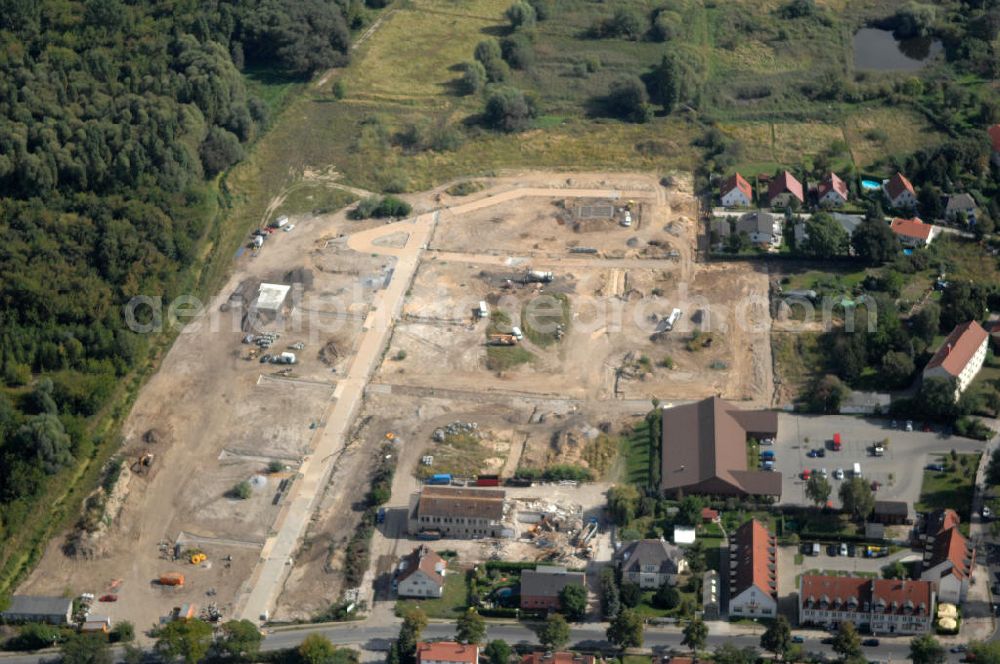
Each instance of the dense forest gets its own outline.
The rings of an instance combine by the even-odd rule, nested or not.
[[[305,78],[318,69],[347,62],[351,31],[368,19],[362,0],[0,0],[0,293],[0,542],[7,541],[30,518],[42,498],[96,449],[89,420],[108,402],[119,381],[145,358],[150,341],[125,329],[121,306],[137,293],[172,297],[186,286],[216,207],[215,176],[242,158],[245,149],[268,126],[268,106],[248,93],[242,69],[264,68],[279,75]]]

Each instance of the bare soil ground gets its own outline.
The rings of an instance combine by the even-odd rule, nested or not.
[[[743,265],[704,266],[694,263],[696,209],[686,177],[665,189],[654,176],[523,174],[490,179],[483,190],[466,197],[448,196],[445,187],[409,198],[418,213],[477,200],[484,206],[464,216],[443,210],[381,364],[368,388],[348,445],[336,456],[333,472],[273,614],[276,619],[308,618],[337,600],[342,590],[343,546],[358,525],[374,462],[391,430],[399,463],[390,504],[394,515],[376,538],[372,574],[386,567],[411,544],[402,538],[408,497],[419,486],[418,471],[422,456],[434,453],[455,472],[512,474],[519,465],[540,467],[558,461],[587,463],[589,445],[605,430],[618,430],[623,419],[648,410],[648,398],[688,399],[714,394],[766,404],[771,400],[769,321],[750,331],[728,323],[759,295],[766,296],[767,277]],[[295,230],[271,234],[261,251],[238,254],[229,284],[181,334],[156,374],[143,389],[123,429],[126,459],[153,453],[152,471],[132,476],[121,490],[121,509],[102,536],[88,540],[85,557],[67,557],[58,538],[20,591],[41,594],[116,592],[120,601],[100,607],[115,620],[129,620],[145,630],[181,602],[216,603],[226,617],[251,588],[265,539],[272,536],[288,484],[298,481],[297,466],[313,449],[339,384],[359,344],[374,295],[391,277],[396,258],[348,249],[345,235],[378,226],[381,222],[352,222],[342,214],[292,219]],[[700,297],[710,301],[711,344],[687,350],[691,332],[682,325],[657,341],[651,338],[656,322],[676,306],[690,319]],[[245,321],[233,295],[241,286],[252,300],[261,281],[294,285],[281,316]],[[515,325],[525,329],[527,360],[499,371],[487,368],[486,332]],[[559,339],[541,334],[524,308],[541,296],[555,296],[555,319],[564,315],[559,297],[568,303],[567,325]],[[268,353],[294,349],[299,362],[291,367],[260,363],[241,336],[248,330],[282,333]],[[477,423],[484,436],[475,446],[432,442],[433,430],[456,421]],[[558,195],[557,186],[639,192],[632,199],[577,200]],[[599,509],[606,484],[544,489],[572,491],[584,509]],[[553,188],[553,197],[535,196],[491,206],[489,198],[520,187]],[[208,554],[205,566],[168,558],[177,542]],[[552,283],[527,285],[516,283],[528,267],[555,272]],[[153,581],[169,570],[187,574],[183,588],[162,588]],[[507,318],[477,321],[471,312],[481,299]],[[581,219],[579,207],[609,205],[615,217]],[[254,489],[245,501],[229,496],[234,485],[249,479]],[[390,249],[404,241],[391,235],[375,241]],[[675,361],[673,370],[654,365],[667,354]],[[620,225],[625,204],[633,217],[630,228]],[[642,357],[650,357],[650,371],[634,372]],[[267,472],[272,460],[282,461],[282,472]],[[584,246],[597,253],[570,253],[569,248]]]

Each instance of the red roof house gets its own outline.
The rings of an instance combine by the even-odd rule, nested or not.
[[[832,172],[817,186],[817,197],[820,204],[827,204],[837,206],[843,205],[847,202],[849,194],[847,184],[838,176]]]
[[[449,641],[439,642],[418,642],[416,652],[418,664],[478,664],[479,652],[478,644],[461,644]]]
[[[910,181],[902,174],[898,172],[885,184],[884,190],[889,203],[896,208],[900,208],[915,207],[917,203],[916,193]]]
[[[987,351],[989,335],[977,321],[970,321],[955,327],[923,370],[924,379],[935,377],[956,379],[956,397],[966,389],[983,365]]]
[[[746,207],[751,205],[753,194],[752,188],[748,181],[739,173],[735,173],[734,175],[724,181],[720,189],[721,202],[724,207]]]
[[[891,221],[890,228],[904,245],[913,246],[925,246],[929,245],[937,234],[938,229],[934,225],[925,223],[920,219],[915,217],[911,219],[895,218]]]
[[[826,576],[805,574],[801,577],[799,596],[799,624],[826,625],[849,621],[876,634],[892,633],[902,635],[927,633],[932,629],[936,596],[933,585],[927,581],[876,579],[859,577]]]
[[[800,203],[804,203],[804,197],[802,184],[789,171],[784,171],[771,182],[768,189],[768,195],[770,206],[787,207],[790,203],[792,199],[797,199]]]
[[[775,616],[777,611],[777,586],[776,541],[764,524],[754,518],[742,524],[736,531],[730,549],[730,600],[729,609],[731,615],[760,617]]]

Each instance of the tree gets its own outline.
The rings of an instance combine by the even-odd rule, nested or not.
[[[579,621],[586,615],[588,595],[586,587],[582,585],[572,584],[564,587],[559,593],[560,611],[571,621]]]
[[[74,458],[71,452],[72,443],[57,415],[43,413],[32,417],[18,429],[14,437],[15,445],[26,458],[32,458],[38,462],[47,474],[54,474],[73,463]]]
[[[638,123],[648,122],[652,117],[652,113],[649,103],[649,97],[645,86],[639,78],[634,76],[622,76],[611,83],[607,97],[607,103],[609,112],[616,117]]]
[[[853,623],[849,621],[844,621],[839,624],[839,628],[837,633],[833,638],[832,648],[842,659],[846,660],[862,656],[860,638]]]
[[[502,57],[512,68],[520,70],[529,70],[534,63],[535,55],[532,43],[528,36],[523,33],[514,33],[516,34],[504,38],[501,42]]]
[[[653,604],[658,608],[666,610],[671,610],[675,608],[680,604],[681,596],[677,588],[668,582],[663,582],[653,596]]]
[[[943,664],[948,659],[944,648],[932,634],[925,634],[911,639],[910,650],[910,659],[913,664]]]
[[[480,42],[476,47],[474,53],[475,59],[482,64],[488,80],[491,82],[497,83],[505,81],[509,75],[509,69],[507,64],[503,61],[501,49],[499,44],[494,38]]]
[[[486,83],[487,79],[487,73],[482,63],[477,60],[464,63],[462,76],[460,80],[460,87],[463,92],[468,95],[477,94],[482,90]]]
[[[168,661],[180,659],[187,664],[196,664],[204,659],[212,643],[213,629],[211,625],[199,619],[193,619],[186,621],[173,621],[168,623],[160,629],[155,646],[155,652]]]
[[[777,660],[781,660],[785,657],[792,645],[792,640],[791,629],[787,619],[783,615],[779,615],[768,627],[762,635],[760,639],[760,647],[774,654]]]
[[[259,651],[262,636],[258,628],[250,620],[232,620],[223,624],[220,629],[220,636],[216,641],[216,648],[222,653],[234,658],[253,661]]]
[[[943,290],[940,304],[941,308],[941,323],[948,329],[965,322],[982,318],[987,308],[987,290],[980,284],[976,284],[966,281],[949,282],[949,285]]]
[[[249,482],[244,480],[237,483],[231,490],[231,496],[243,500],[248,499],[252,494],[252,488]]]
[[[707,641],[708,631],[708,627],[701,618],[694,618],[683,628],[683,638],[681,644],[688,647],[693,652],[703,649]]]
[[[704,506],[704,503],[701,498],[697,496],[690,495],[684,497],[678,508],[678,518],[682,524],[693,526],[698,525],[701,521],[701,512]]]
[[[599,577],[601,609],[602,616],[606,619],[611,619],[620,611],[621,607],[620,595],[614,568],[610,567],[604,567],[601,571]]]
[[[486,625],[485,621],[474,608],[470,608],[457,620],[456,637],[459,642],[470,644],[478,644],[485,638],[486,632]]]
[[[620,585],[620,594],[621,602],[625,607],[634,608],[640,604],[643,592],[639,584],[627,581],[623,581]]]
[[[929,300],[911,319],[913,333],[929,344],[939,332],[941,310],[939,305],[935,302]]]
[[[403,620],[398,637],[394,644],[400,664],[412,664],[416,658],[416,647],[422,632],[426,627],[428,620],[426,614],[418,608],[411,608],[403,616]]]
[[[297,649],[297,653],[300,660],[305,664],[330,664],[334,659],[337,650],[327,637],[320,634],[310,634],[302,641]]]
[[[899,254],[900,250],[899,240],[883,220],[877,219],[864,221],[856,227],[851,236],[851,243],[856,253],[860,258],[873,265],[884,263]]]
[[[850,237],[841,225],[828,212],[815,212],[805,223],[806,231],[808,236],[802,248],[803,252],[808,255],[820,258],[829,258],[847,254],[850,243]]]
[[[505,641],[497,639],[489,642],[484,651],[484,654],[490,664],[510,664],[513,653],[512,649]]]
[[[607,492],[608,509],[613,522],[619,526],[625,526],[635,518],[640,499],[639,490],[632,484],[612,486]]]
[[[514,132],[521,131],[527,128],[537,112],[533,99],[516,88],[500,88],[491,93],[485,105],[483,116],[486,125],[496,130],[507,132]]]
[[[889,387],[899,387],[907,384],[915,372],[915,364],[911,356],[907,353],[896,351],[889,351],[883,357],[881,363],[881,374]]]
[[[893,563],[883,568],[882,572],[885,579],[907,579],[909,575],[907,568],[902,562],[897,560]]]
[[[523,0],[517,0],[505,10],[505,15],[514,30],[526,29],[534,27],[537,19],[535,7]]]
[[[61,644],[61,664],[113,664],[114,659],[111,654],[107,640],[102,634],[88,634],[81,633],[71,635]]]
[[[931,377],[923,380],[917,399],[921,411],[925,413],[932,418],[940,420],[953,420],[960,415],[956,402],[956,382],[955,378]]]
[[[989,642],[974,642],[970,644],[968,650],[970,654],[974,656],[974,661],[980,664],[1000,664],[1000,641],[993,641]]]
[[[832,491],[830,483],[826,478],[817,473],[811,475],[806,485],[805,492],[806,497],[812,501],[816,506],[822,506],[826,504]]]
[[[606,632],[607,640],[620,649],[636,647],[641,647],[643,642],[643,621],[641,616],[635,611],[631,609],[622,609],[619,613],[611,622]]]
[[[688,547],[685,556],[688,562],[688,566],[689,570],[692,575],[699,576],[707,570],[706,554],[703,541],[699,539],[695,541],[692,545]]]
[[[857,520],[863,520],[869,515],[874,507],[875,498],[870,486],[862,478],[854,477],[847,481],[843,482],[839,490],[839,495],[845,510],[852,514]]]
[[[538,635],[539,642],[544,646],[550,649],[557,650],[562,648],[569,642],[570,636],[570,628],[565,618],[557,613],[549,615],[544,623],[539,630]]]
[[[677,67],[673,58],[667,55],[663,55],[659,64],[654,66],[647,78],[647,86],[652,100],[660,104],[666,113],[672,113],[680,97]]]
[[[225,170],[244,158],[244,152],[238,137],[232,133],[220,127],[212,127],[199,148],[199,153],[206,175],[213,176]]]
[[[134,626],[131,622],[123,620],[116,623],[115,624],[110,633],[110,640],[114,643],[125,643],[133,641],[135,635],[134,630]]]
[[[838,413],[843,400],[847,395],[849,390],[837,376],[831,374],[827,374],[812,383],[804,397],[810,411],[825,413]]]

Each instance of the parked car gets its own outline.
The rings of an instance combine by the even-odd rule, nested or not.
[[[921,430],[925,432],[930,432],[933,430],[931,424],[924,422],[922,425]]]
[[[844,478],[844,470],[841,468],[836,468],[833,474],[833,478],[836,480],[843,480]]]
[[[774,439],[772,438],[764,438],[759,441],[760,445],[764,445],[769,446],[774,444]]]
[[[283,229],[284,232],[288,232],[292,231],[295,227],[295,225],[294,224],[290,224],[286,226]]]
[[[848,554],[848,548],[846,543],[841,543],[839,546],[839,550],[838,552],[840,556],[845,556],[845,558]]]
[[[873,492],[877,491],[881,487],[881,483],[877,481],[872,481],[870,487]]]
[[[982,518],[987,519],[991,518],[991,510],[989,506],[984,505],[981,512]]]
[[[802,481],[803,480],[807,481],[811,478],[811,473],[810,469],[804,469],[801,474]],[[989,508],[984,508],[984,512],[987,509]]]
[[[861,646],[872,647],[879,647],[880,643],[879,639],[875,638],[870,638],[862,640]]]
[[[807,452],[807,457],[811,458],[815,458],[819,456],[819,455],[816,449],[812,449]]]
[[[821,448],[819,448],[815,451],[817,452],[817,456],[821,458],[825,458],[825,449]]]
[[[945,472],[945,465],[938,463],[931,463],[926,466],[926,470],[937,472]]]
[[[793,635],[790,642],[800,644],[805,642],[804,637],[797,635]]]
[[[907,420],[905,427],[905,431],[910,432],[914,430],[913,420]]]
[[[851,557],[855,557],[856,555],[856,545],[854,544],[849,544],[847,545],[848,549],[848,556]]]
[[[811,549],[811,555],[815,556],[819,555],[821,550],[820,548],[820,544],[818,543],[813,543]]]

